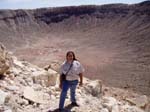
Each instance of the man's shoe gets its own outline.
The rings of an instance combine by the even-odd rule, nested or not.
[[[63,109],[58,109],[58,112],[63,112]]]
[[[58,109],[58,112],[67,112],[67,110],[65,109]]]
[[[79,106],[76,102],[72,102],[71,105],[74,106],[79,107]]]

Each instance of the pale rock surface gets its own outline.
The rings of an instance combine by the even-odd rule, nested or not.
[[[0,105],[8,102],[9,98],[9,94],[8,93],[1,90],[0,91]]]
[[[5,110],[4,112],[12,112],[12,110],[10,108],[9,110]]]
[[[108,112],[110,111],[106,108],[104,108],[99,111],[101,112]]]
[[[119,112],[119,107],[116,103],[116,105],[112,106],[112,111],[110,112]]]
[[[13,57],[13,63],[16,68],[19,67],[23,68],[25,66],[21,63],[23,62],[18,61],[16,57]]]
[[[9,53],[5,50],[5,48],[0,42],[0,75],[4,75],[4,73],[6,73],[9,68],[8,58],[7,54]]]
[[[60,70],[60,65],[61,65],[59,61],[56,60],[54,61],[50,64],[51,69],[52,69],[58,72],[60,71],[59,68]]]
[[[17,86],[8,86],[5,88],[11,91],[19,91],[20,88]]]
[[[150,101],[146,106],[145,110],[147,111],[145,112],[150,112]]]
[[[87,94],[90,94],[95,97],[100,97],[100,96],[102,92],[102,84],[100,80],[94,80],[96,81],[91,81],[85,85],[84,89]]]
[[[50,111],[51,112],[55,112],[54,110],[58,108],[59,100],[61,91],[59,87],[58,89],[59,81],[59,76],[57,72],[49,68],[47,72],[43,69],[29,63],[25,61],[20,61],[15,57],[9,57],[11,62],[10,66],[9,67],[9,76],[7,76],[2,80],[0,80],[0,112],[46,112]],[[113,93],[112,95],[112,92],[108,93],[111,87],[107,87],[107,94],[102,91],[102,82],[98,80],[91,80],[87,78],[83,77],[83,86],[81,87],[78,86],[76,92],[76,97],[78,104],[79,102],[80,107],[69,107],[70,103],[70,97],[69,90],[65,103],[65,108],[70,112],[149,112],[149,98],[146,96],[139,95],[140,100],[136,98],[135,102],[139,101],[143,102],[139,105],[138,103],[132,104],[128,102],[130,101],[125,100],[126,97],[122,95],[124,94],[119,94],[120,98],[122,98],[123,99],[117,99],[119,97],[115,97],[114,96],[114,92],[116,96],[118,92],[116,88],[112,89]],[[128,90],[122,90],[122,92],[120,93],[124,93]],[[134,98],[136,97],[131,97],[131,99]],[[145,108],[142,107],[144,106]]]
[[[46,102],[44,101],[48,99],[49,99],[49,95],[40,91],[34,91],[34,89],[30,87],[26,87],[24,90],[23,96],[30,101],[32,101],[36,103],[48,103]]]
[[[57,72],[54,71],[50,69],[48,71],[42,70],[44,71],[39,71],[33,72],[33,81],[34,83],[38,83],[42,85],[45,85],[46,87],[50,86],[54,86],[56,84],[57,76],[58,78]]]
[[[120,111],[123,112],[146,112],[141,109],[135,106],[125,105],[121,107]]]
[[[117,100],[115,98],[111,97],[104,97],[103,100],[103,106],[109,110],[109,111],[113,112],[117,111],[115,112],[118,112]]]
[[[148,99],[146,95],[142,95],[144,96],[137,96],[133,98],[127,98],[126,100],[130,102],[130,103],[139,107],[145,107],[146,105],[147,103],[148,105]]]

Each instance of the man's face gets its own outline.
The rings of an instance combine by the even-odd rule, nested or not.
[[[73,61],[73,54],[71,53],[70,52],[67,56],[67,61]]]

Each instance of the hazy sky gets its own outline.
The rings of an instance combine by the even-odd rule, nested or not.
[[[50,7],[65,6],[80,5],[84,5],[91,4],[98,5],[112,3],[125,3],[130,4],[142,2],[144,0],[0,0],[0,9],[21,9],[19,8],[24,9],[30,9],[44,7]]]

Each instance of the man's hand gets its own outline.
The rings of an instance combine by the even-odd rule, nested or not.
[[[79,75],[80,79],[79,86],[82,86],[83,84],[83,74],[81,72]]]
[[[83,86],[83,82],[79,82],[79,86]]]
[[[62,88],[62,84],[60,82],[59,87],[61,90]]]

